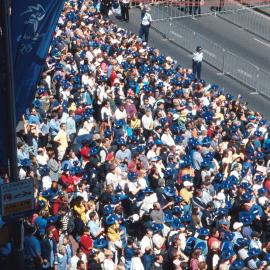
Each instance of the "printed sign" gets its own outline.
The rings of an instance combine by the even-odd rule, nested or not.
[[[1,214],[3,218],[22,217],[27,215],[34,210],[34,184],[32,180],[20,180],[20,181],[4,184],[0,187],[1,201]]]

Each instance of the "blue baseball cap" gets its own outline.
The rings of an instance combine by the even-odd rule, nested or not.
[[[108,245],[108,241],[104,238],[99,238],[95,240],[94,239],[94,244],[93,242],[94,248],[101,249],[106,248]]]
[[[248,253],[249,257],[253,257],[258,256],[261,252],[261,250],[260,249],[252,248],[248,251]]]
[[[105,224],[110,226],[111,225],[115,224],[119,219],[117,215],[113,214],[109,215],[111,216],[106,217]]]
[[[176,196],[176,191],[174,187],[172,186],[167,186],[163,188],[163,193],[168,197],[172,197]]]
[[[224,250],[221,254],[221,260],[224,261],[229,260],[233,255],[234,257],[235,253],[234,251],[230,249],[228,249]]]
[[[205,228],[201,227],[203,228],[200,228],[198,232],[199,234],[199,236],[203,236],[204,237],[209,235],[209,230]]]
[[[184,226],[181,222],[181,220],[177,218],[175,218],[172,223],[171,226],[173,229],[178,230],[182,228],[184,228]]]
[[[167,223],[172,223],[174,220],[172,213],[168,212],[166,213],[164,213],[164,222]]]
[[[239,238],[236,240],[236,244],[239,248],[243,248],[249,246],[250,242],[250,240],[243,238]]]
[[[206,242],[202,241],[201,241],[197,243],[196,243],[194,247],[194,249],[196,249],[205,250],[207,246]]]
[[[241,259],[237,258],[239,259],[234,260],[231,265],[229,269],[232,270],[238,270],[242,269],[245,265],[245,262]]]
[[[156,233],[162,231],[162,229],[165,227],[163,226],[165,225],[156,223],[152,225],[152,229],[154,233]]]
[[[105,205],[103,211],[104,215],[109,216],[107,215],[111,215],[114,211],[114,208],[110,205]]]

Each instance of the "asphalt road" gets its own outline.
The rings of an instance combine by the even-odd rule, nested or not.
[[[218,16],[210,15],[206,16],[196,17],[196,20],[189,17],[185,18],[175,19],[171,21],[171,24],[180,28],[183,26],[188,28],[193,31],[202,35],[206,38],[216,43],[225,49],[239,56],[258,67],[263,69],[268,72],[270,72],[270,43],[247,31],[241,28],[236,26],[229,22],[224,20]],[[178,15],[180,13],[174,13],[171,8],[160,6],[152,7],[153,18],[159,18]],[[264,18],[266,19],[259,23],[263,23],[265,27],[269,27],[270,23],[270,18]],[[231,14],[223,14],[222,17],[230,19]],[[253,10],[250,14],[248,12],[246,16],[253,16]],[[262,27],[262,25],[258,25],[258,27]]]
[[[264,97],[258,94],[254,94],[251,90],[239,83],[233,79],[224,75],[220,75],[216,69],[210,66],[203,62],[202,73],[202,78],[206,80],[208,84],[209,83],[216,83],[225,89],[225,91],[234,95],[235,96],[241,94],[245,102],[248,102],[250,109],[258,111],[264,115],[266,119],[270,120],[269,107],[270,101]],[[159,49],[164,55],[169,56],[178,61],[178,63],[185,67],[190,68],[191,66],[191,55],[186,51],[161,36],[158,32],[151,28],[150,32],[149,45]],[[135,9],[130,9],[130,19],[129,23],[120,21],[111,16],[111,19],[120,27],[129,30],[129,31],[137,34],[139,30],[140,19],[139,14]]]

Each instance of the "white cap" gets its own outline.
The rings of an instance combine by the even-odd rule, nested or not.
[[[166,59],[167,62],[173,62],[173,59],[169,56],[167,56]]]
[[[189,181],[184,181],[183,183],[184,187],[191,186],[193,186],[193,183]]]
[[[236,230],[242,227],[243,225],[243,223],[241,222],[235,222],[233,225],[233,229]]]

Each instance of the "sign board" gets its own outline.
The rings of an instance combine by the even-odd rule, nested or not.
[[[22,217],[27,215],[31,213],[34,209],[34,184],[32,180],[20,180],[12,183],[4,184],[0,186],[1,208],[1,214],[3,218],[7,218]]]

